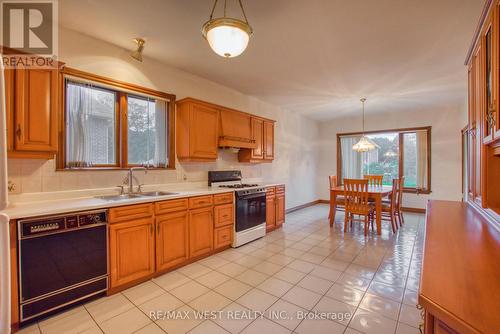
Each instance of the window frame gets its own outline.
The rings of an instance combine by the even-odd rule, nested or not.
[[[337,140],[337,176],[338,174],[337,185],[340,186],[342,181],[341,179],[342,171],[341,137],[360,135],[368,135],[382,133],[398,133],[399,141],[399,157],[398,162],[399,176],[403,175],[404,168],[403,163],[404,159],[403,136],[404,133],[410,133],[418,131],[426,131],[427,135],[427,184],[425,188],[416,188],[404,187],[403,191],[407,193],[425,194],[429,194],[432,192],[431,187],[431,134],[432,126],[427,126],[423,127],[404,128],[394,129],[389,129],[360,132],[338,133],[336,134]]]
[[[61,71],[59,84],[60,100],[58,111],[59,115],[58,144],[58,151],[56,155],[56,170],[61,171],[104,170],[121,170],[142,165],[128,164],[128,146],[127,133],[128,129],[127,108],[127,96],[146,96],[152,98],[160,98],[167,101],[167,122],[166,137],[168,141],[167,152],[167,166],[148,168],[155,170],[175,170],[175,107],[176,95],[162,92],[132,84],[108,78],[68,67],[64,67]],[[95,165],[91,167],[66,167],[66,128],[65,124],[66,114],[66,79],[72,80],[71,78],[81,79],[95,84],[96,87],[115,92],[116,94],[115,109],[116,115],[115,134],[116,164],[112,165]]]

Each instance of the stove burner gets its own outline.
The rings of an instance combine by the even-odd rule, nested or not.
[[[255,187],[259,185],[257,184],[233,184],[231,185],[221,185],[218,187],[231,188],[237,189],[240,188]]]

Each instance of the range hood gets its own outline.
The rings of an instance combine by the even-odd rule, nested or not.
[[[251,115],[231,109],[222,109],[220,113],[219,140],[218,147],[245,148],[253,149],[258,147],[255,139],[253,139],[252,132],[252,120]]]

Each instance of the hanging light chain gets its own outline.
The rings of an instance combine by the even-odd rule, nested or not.
[[[362,132],[364,136],[365,130],[365,106],[366,98],[361,98],[360,100],[362,103]]]
[[[246,23],[248,24],[248,20],[241,0],[238,0],[242,13]],[[219,0],[215,0],[213,5],[209,19],[210,20],[214,19],[213,18],[213,15],[215,11],[218,1]],[[224,0],[224,7],[223,11],[224,15],[224,19],[227,15],[227,0]]]
[[[218,0],[215,0],[214,3],[214,4],[212,8],[211,14],[210,15],[209,20],[212,20],[213,19],[213,15],[217,4]]]
[[[240,0],[238,0],[239,2],[240,7],[242,11],[242,13],[246,23],[248,24],[248,20],[246,14],[244,10],[244,8],[242,4],[242,1]]]

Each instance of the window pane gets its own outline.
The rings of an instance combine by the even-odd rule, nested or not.
[[[128,103],[128,164],[135,165],[146,165],[156,167],[165,167],[167,164],[167,138],[166,134],[167,124],[167,114],[165,101],[151,99],[129,95],[127,99]]]
[[[427,166],[428,162],[427,141],[427,131],[415,131],[417,132],[403,134],[403,150],[404,148],[403,162],[405,181],[404,187],[415,188],[425,189],[427,185]]]
[[[392,185],[392,180],[399,177],[399,133],[379,133],[366,136],[375,143],[378,147],[374,150],[362,153],[363,167],[363,175],[383,175],[383,185]]]
[[[87,167],[95,165],[115,165],[117,160],[116,157],[116,118],[115,105],[116,97],[115,92],[90,85],[68,81],[66,83],[66,167]]]

